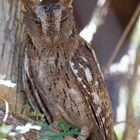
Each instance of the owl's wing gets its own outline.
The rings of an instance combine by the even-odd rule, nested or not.
[[[41,88],[40,88],[38,83],[36,83],[37,80],[35,78],[32,73],[33,68],[32,67],[30,63],[30,58],[28,56],[28,52],[29,54],[30,50],[26,50],[25,48],[25,51],[24,66],[22,72],[23,87],[28,100],[30,104],[34,111],[41,112],[43,112],[46,117],[47,120],[45,120],[49,123],[53,122],[52,121],[51,115],[50,114],[44,102],[44,98],[40,95],[44,95],[41,93],[43,92]],[[28,35],[28,48],[33,47],[34,44],[32,42],[29,38],[30,38]]]
[[[108,94],[100,68],[93,49],[81,38],[79,36],[79,46],[75,49],[74,53],[71,57],[70,64],[70,66],[76,78],[81,85],[85,92],[83,93],[85,96],[90,109],[91,109],[93,116],[96,121],[98,127],[105,137],[105,139],[107,139],[113,135],[113,127],[112,112],[110,100]]]

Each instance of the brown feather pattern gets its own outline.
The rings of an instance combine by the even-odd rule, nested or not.
[[[100,68],[97,59],[93,50],[76,32],[71,5],[72,1],[64,1],[60,0],[60,1],[49,4],[41,3],[37,3],[33,9],[30,5],[26,0],[26,7],[29,6],[27,9],[28,12],[24,12],[24,24],[28,34],[31,39],[31,43],[26,48],[25,66],[24,75],[25,88],[27,95],[28,99],[32,105],[34,109],[41,110],[45,115],[49,123],[55,122],[63,119],[64,120],[81,129],[81,135],[76,139],[81,140],[86,140],[89,136],[91,140],[114,140],[113,122],[112,115],[112,110],[110,100],[108,94]],[[28,9],[32,9],[33,13],[28,11]],[[37,10],[38,6],[40,9],[39,14]],[[58,12],[59,10],[59,18],[57,18]]]

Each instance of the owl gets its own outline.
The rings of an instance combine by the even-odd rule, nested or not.
[[[72,0],[47,0],[39,1],[35,0],[33,1],[23,0],[26,10],[24,13],[24,21],[25,28],[28,34],[28,42],[25,53],[25,61],[23,73],[25,90],[29,101],[34,109],[37,110],[42,111],[45,115],[49,123],[59,122],[57,121],[63,120],[73,125],[81,130],[81,134],[77,138],[77,140],[113,140],[115,139],[113,127],[113,121],[111,104],[100,67],[94,51],[88,43],[82,38],[77,34],[74,20],[73,13]]]

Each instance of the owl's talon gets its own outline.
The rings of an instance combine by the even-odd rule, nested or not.
[[[88,139],[83,136],[79,136],[78,135],[77,140],[85,140]]]
[[[85,140],[89,137],[90,131],[91,129],[85,126],[83,126],[81,130],[80,134],[77,138],[77,140]]]
[[[61,131],[62,129],[60,127],[59,129],[57,125],[58,123],[59,122],[54,122],[50,125],[50,129],[54,131]]]

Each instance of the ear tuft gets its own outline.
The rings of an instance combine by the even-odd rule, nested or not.
[[[72,6],[73,0],[67,0],[67,4],[68,8],[72,8]]]
[[[27,11],[31,13],[34,13],[35,11],[36,6],[39,5],[40,5],[40,0],[22,0],[22,2],[24,6],[25,11]]]
[[[72,4],[73,0],[60,0],[60,4],[61,3],[63,7],[68,8],[72,8]]]

